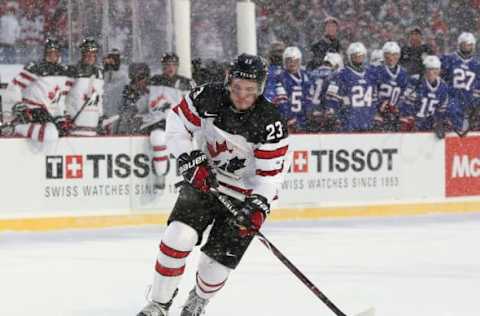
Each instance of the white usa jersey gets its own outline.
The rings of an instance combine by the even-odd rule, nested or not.
[[[286,124],[278,110],[261,95],[250,110],[240,112],[236,111],[223,84],[208,84],[196,88],[170,111],[167,121],[167,148],[175,157],[195,149],[193,138],[201,149],[207,154],[211,166],[215,171],[220,187],[220,191],[240,200],[252,194],[258,194],[263,196],[271,203],[276,197],[283,175],[283,171],[288,168],[284,164],[288,149],[288,135]]]

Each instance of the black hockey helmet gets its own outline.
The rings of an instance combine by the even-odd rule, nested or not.
[[[60,50],[61,47],[59,42],[57,39],[49,37],[50,38],[47,38],[44,44],[44,49],[45,51],[50,50]]]
[[[161,64],[174,64],[178,65],[179,63],[179,57],[173,52],[168,52],[163,54],[160,61],[161,61]]]
[[[249,54],[243,53],[236,58],[230,65],[229,70],[228,68],[227,83],[230,84],[233,79],[238,79],[253,80],[257,82],[259,89],[259,93],[257,94],[262,94],[264,89],[268,71],[268,63],[263,57]]]
[[[95,52],[98,50],[99,46],[97,42],[94,38],[90,37],[85,37],[87,38],[84,38],[79,46],[80,49],[82,53],[89,51],[93,51]]]
[[[144,79],[149,79],[150,77],[150,70],[149,66],[145,63],[131,63],[128,69],[129,79],[133,81],[136,81]]]

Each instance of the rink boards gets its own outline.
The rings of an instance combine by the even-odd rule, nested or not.
[[[464,139],[452,134],[440,142],[430,133],[409,134],[292,135],[288,156],[288,170],[269,220],[316,219],[330,217],[414,215],[436,212],[469,212],[480,211],[480,135],[471,134]],[[1,184],[2,202],[0,209],[0,230],[42,230],[105,227],[164,223],[176,199],[175,183],[181,179],[177,175],[175,158],[170,158],[166,189],[162,191],[155,190],[148,137],[100,137],[96,138],[63,138],[56,143],[43,146],[23,139],[2,139],[1,173],[3,177]],[[229,148],[235,145],[227,143]]]

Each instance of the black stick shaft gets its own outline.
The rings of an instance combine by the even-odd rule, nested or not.
[[[304,284],[333,312],[338,316],[346,316],[335,304],[312,283],[291,261],[274,245],[259,231],[256,234],[257,238],[265,245],[267,249],[271,251],[292,273]],[[235,215],[239,212],[226,196],[222,195],[218,190],[212,188],[210,191],[225,207],[229,212]]]
[[[327,306],[338,316],[346,316],[329,298],[308,279],[288,258],[274,245],[260,232],[257,232],[256,236],[283,264],[304,284]]]

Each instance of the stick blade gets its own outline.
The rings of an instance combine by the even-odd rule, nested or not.
[[[355,315],[353,316],[375,316],[375,309],[372,307],[367,310],[362,312]]]

